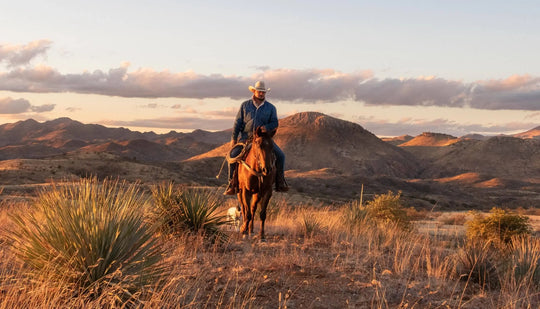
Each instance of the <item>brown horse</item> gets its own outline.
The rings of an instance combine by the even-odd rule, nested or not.
[[[263,132],[261,128],[258,128],[253,137],[251,148],[244,160],[240,161],[238,165],[238,179],[239,191],[237,195],[242,208],[243,223],[240,232],[244,235],[253,235],[254,218],[257,208],[260,207],[260,217],[261,223],[260,236],[261,240],[265,240],[264,228],[267,206],[272,195],[272,189],[276,174],[275,159],[275,155],[273,150],[274,144],[272,138],[277,131]]]

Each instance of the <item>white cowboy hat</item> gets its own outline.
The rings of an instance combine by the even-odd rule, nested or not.
[[[256,81],[254,88],[253,86],[249,86],[249,90],[252,92],[259,91],[266,92],[270,91],[270,88],[266,88],[265,85],[264,81]]]

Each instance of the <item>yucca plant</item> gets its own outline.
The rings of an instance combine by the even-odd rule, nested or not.
[[[487,242],[479,238],[471,239],[457,252],[457,274],[462,280],[471,281],[479,284],[484,287],[493,288],[498,287],[500,283],[498,269],[500,267],[502,260],[500,254]]]
[[[42,191],[28,212],[12,215],[15,227],[12,233],[12,246],[17,255],[32,268],[32,272],[38,274],[40,270],[49,274],[49,278],[56,281],[71,284],[78,290],[98,297],[103,290],[113,290],[126,292],[121,296],[131,295],[149,285],[153,285],[164,269],[160,262],[162,253],[154,235],[154,227],[145,222],[143,210],[148,200],[139,190],[137,185],[118,181],[106,180],[101,184],[94,178],[67,184],[53,184],[51,189]]]
[[[201,233],[208,237],[213,238],[217,236],[225,238],[225,234],[221,232],[220,227],[228,222],[226,215],[218,214],[218,209],[221,204],[220,200],[215,192],[200,189],[188,188],[175,188],[172,183],[163,183],[152,188],[152,193],[154,198],[155,210],[155,218],[160,224],[163,231],[168,234],[177,235],[187,232],[197,234]]]
[[[343,221],[345,225],[351,228],[358,227],[364,224],[368,214],[366,207],[362,204],[361,200],[359,201],[353,201],[346,205],[343,212]]]

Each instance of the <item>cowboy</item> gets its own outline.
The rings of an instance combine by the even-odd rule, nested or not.
[[[276,107],[265,99],[267,92],[271,89],[265,87],[264,81],[257,81],[254,86],[249,86],[249,89],[253,94],[252,98],[242,103],[233,125],[233,129],[232,138],[230,144],[231,148],[230,157],[234,158],[240,154],[242,148],[236,146],[237,142],[244,143],[250,139],[257,128],[261,127],[261,130],[268,132],[278,128],[278,121]],[[276,158],[276,166],[277,170],[276,177],[276,191],[281,192],[287,192],[289,189],[284,177],[284,168],[285,156],[282,150],[274,143],[274,151]],[[237,193],[237,181],[234,179],[237,163],[229,163],[229,182],[224,195],[233,195]]]

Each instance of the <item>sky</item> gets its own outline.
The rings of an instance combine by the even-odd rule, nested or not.
[[[475,133],[487,135],[508,134],[526,131],[540,125],[540,6],[534,1],[432,1],[317,1],[183,1],[179,0],[83,1],[0,0],[2,4],[0,12],[0,113],[0,123],[10,123],[31,118],[41,122],[66,117],[82,122],[159,133],[230,129],[241,102],[251,98],[247,87],[262,79],[270,89],[266,99],[277,107],[279,119],[300,112],[315,111],[356,123],[379,136],[417,135],[427,131],[459,136]]]

